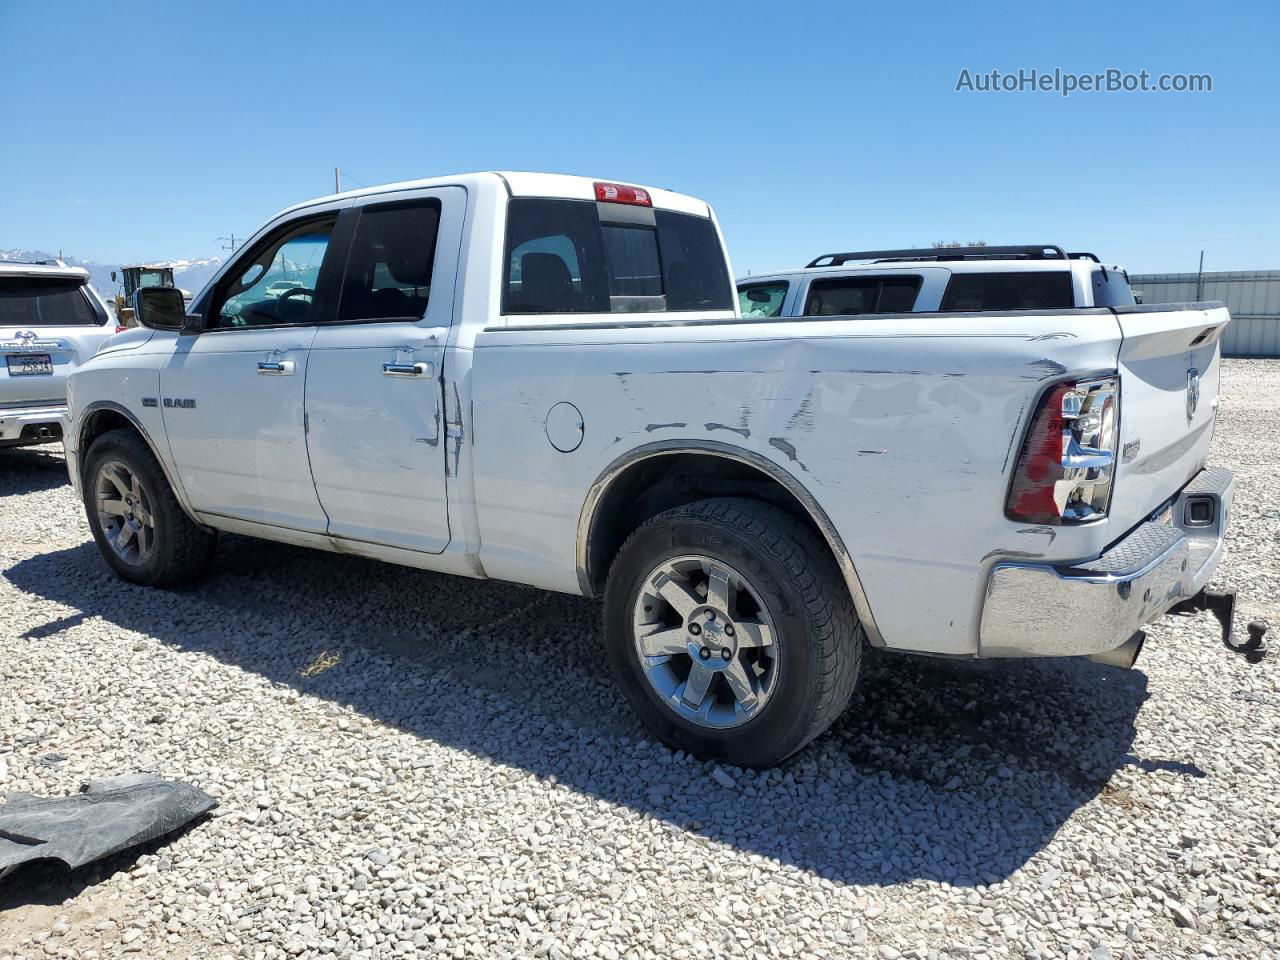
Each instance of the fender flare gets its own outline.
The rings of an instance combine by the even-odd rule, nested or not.
[[[797,500],[817,527],[837,563],[869,642],[876,647],[885,646],[867,597],[850,555],[839,533],[824,510],[801,482],[779,464],[757,452],[717,441],[705,440],[671,440],[644,444],[617,457],[603,470],[588,490],[578,520],[576,536],[576,563],[579,585],[583,596],[594,596],[589,566],[590,546],[597,522],[599,505],[614,481],[636,463],[656,457],[689,453],[715,456],[736,461],[755,468],[775,480]]]

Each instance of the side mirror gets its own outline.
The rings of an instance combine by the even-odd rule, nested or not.
[[[133,297],[134,314],[140,324],[151,329],[164,330],[182,330],[186,319],[185,303],[179,289],[171,287],[143,287],[134,292]]]

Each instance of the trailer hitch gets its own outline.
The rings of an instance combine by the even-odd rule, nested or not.
[[[1262,643],[1269,626],[1263,621],[1252,621],[1247,625],[1248,639],[1239,643],[1233,642],[1233,624],[1236,591],[1216,591],[1202,589],[1199,593],[1175,605],[1169,612],[1177,614],[1189,614],[1202,610],[1209,610],[1219,622],[1222,632],[1222,642],[1230,651],[1243,655],[1249,663],[1259,663],[1268,652]]]

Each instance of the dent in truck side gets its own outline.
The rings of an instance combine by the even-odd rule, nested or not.
[[[116,458],[210,527],[440,571],[508,580],[565,593],[605,593],[604,648],[636,710],[668,744],[743,763],[776,763],[826,728],[854,690],[864,635],[889,648],[932,654],[983,656],[984,613],[1020,609],[1016,588],[989,604],[994,585],[1088,567],[1137,527],[1202,467],[1212,420],[1174,393],[1184,360],[1203,367],[1205,388],[1216,390],[1217,337],[1226,314],[1188,305],[1178,316],[1127,316],[1109,308],[752,319],[718,306],[716,269],[692,270],[724,253],[712,214],[701,202],[653,191],[658,214],[622,216],[602,203],[650,204],[647,189],[530,174],[489,175],[418,183],[306,204],[277,217],[248,244],[253,258],[260,238],[324,210],[339,210],[307,314],[250,309],[267,320],[243,325],[238,311],[212,332],[155,333],[97,357],[73,378],[77,427],[103,403],[118,403],[148,438],[162,471],[134,439],[107,438],[88,458],[99,494],[96,513],[135,517],[101,498]],[[1003,509],[1028,427],[1046,397],[1054,398],[1036,455],[1051,462],[1033,479],[1058,495],[1050,470],[1095,470],[1070,461],[1073,380],[1121,378],[1120,439],[1156,443],[1118,465],[1110,512],[1078,525],[1013,521]],[[637,261],[627,274],[590,232],[594,217],[621,232],[662,217],[665,204],[702,219],[700,256],[681,238],[658,271],[681,262],[706,284],[659,280]],[[407,196],[445,201],[434,259],[417,243],[354,240],[375,204],[393,220]],[[557,200],[575,203],[569,230],[510,231],[525,250],[517,279],[506,244],[508,200],[534,200],[543,219]],[[298,436],[306,470],[281,483],[278,456],[264,468],[254,443],[270,442],[269,418]],[[384,293],[377,267],[411,291],[400,302],[421,306],[344,315],[339,292]],[[1156,558],[1171,604],[1212,570],[1221,535],[1201,537],[1209,559],[1194,576],[1175,576],[1180,553]],[[271,524],[252,499],[271,481],[279,502],[317,503],[310,521]],[[268,404],[260,417],[248,397],[263,375],[298,376],[286,403]],[[186,376],[187,361],[204,353],[238,363],[236,379]],[[1114,609],[1114,623],[1146,622],[1160,604],[1140,591],[1137,602]],[[238,470],[218,454],[231,436],[242,458],[234,498],[219,475]],[[1053,592],[1063,610],[1089,612],[1075,581]],[[238,389],[237,421],[218,425],[219,390]],[[217,284],[249,262],[237,257],[198,299],[196,310],[211,311]],[[1025,656],[1032,646],[1006,631],[991,651]],[[1215,492],[1219,535],[1230,505],[1230,475]],[[196,382],[210,394],[168,408]],[[133,582],[174,582],[160,568]],[[169,497],[165,516],[192,529]],[[995,627],[1024,626],[1030,618],[1005,616]],[[1183,426],[1166,423],[1173,407],[1188,414]],[[244,336],[263,348],[229,349]],[[229,512],[203,508],[222,496]]]
[[[1121,333],[1110,310],[1091,310],[1047,315],[937,315],[753,321],[662,321],[488,329],[476,338],[472,386],[476,402],[475,495],[482,536],[481,560],[489,575],[575,593],[578,520],[586,494],[613,461],[640,446],[718,444],[770,462],[808,491],[839,532],[866,593],[875,626],[890,646],[930,653],[976,655],[983,588],[997,558],[1024,557],[1054,562],[1098,555],[1108,540],[1104,525],[1053,528],[1011,523],[1001,512],[1025,417],[1046,384],[1069,373],[1113,372]],[[546,418],[556,403],[570,402],[583,414],[583,442],[566,454],[547,441]]]

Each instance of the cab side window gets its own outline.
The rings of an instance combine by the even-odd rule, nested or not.
[[[334,223],[333,216],[298,225],[267,241],[238,262],[228,280],[224,280],[215,303],[213,328],[221,328],[290,325],[304,325],[318,322],[315,306],[318,279]]]
[[[886,277],[846,277],[812,281],[810,285],[805,308],[805,316],[853,315],[879,313],[907,313],[913,310],[922,282],[920,276],[890,276]]]
[[[1071,273],[1067,270],[1041,272],[1009,271],[994,273],[954,273],[948,283],[940,308],[942,312],[988,311],[1031,309],[1053,310],[1075,307]]]
[[[441,207],[439,200],[426,200],[369,206],[361,210],[345,272],[338,314],[338,322],[385,320],[419,320],[425,315],[429,301]]]

